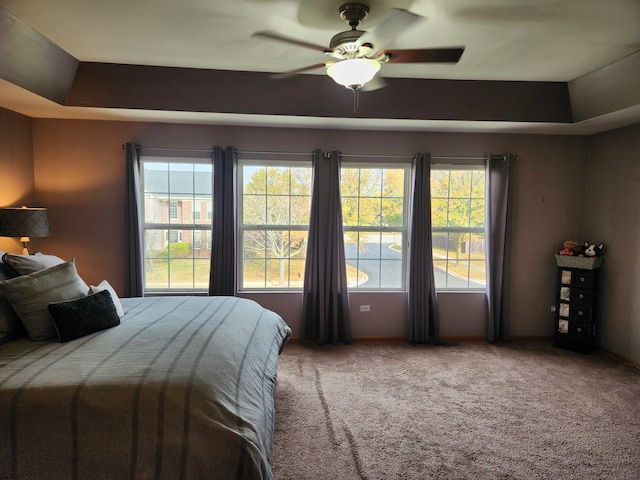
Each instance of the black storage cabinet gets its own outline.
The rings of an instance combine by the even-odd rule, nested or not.
[[[595,348],[597,324],[596,318],[598,291],[598,284],[601,259],[586,259],[588,263],[580,262],[578,257],[574,260],[568,259],[558,259],[556,302],[556,310],[554,334],[554,346],[582,353],[589,353]],[[566,264],[570,263],[575,265],[592,267],[587,269],[559,265]]]

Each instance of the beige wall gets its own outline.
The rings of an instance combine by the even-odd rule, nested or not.
[[[547,336],[552,335],[555,269],[552,255],[563,239],[574,238],[606,242],[608,254],[602,271],[601,314],[601,342],[604,348],[638,362],[640,358],[640,301],[634,293],[640,290],[640,270],[629,255],[640,250],[640,212],[637,201],[640,188],[640,125],[588,137],[418,133],[250,128],[195,125],[32,119],[0,108],[0,206],[39,205],[49,207],[52,237],[32,240],[32,247],[67,258],[76,257],[80,274],[91,284],[106,278],[122,293],[124,282],[124,250],[125,170],[123,143],[133,141],[145,146],[209,148],[213,145],[233,145],[243,150],[281,150],[310,151],[316,147],[341,150],[345,153],[406,154],[427,150],[434,155],[480,155],[509,152],[519,154],[515,175],[511,333],[515,336]],[[405,336],[406,296],[401,293],[375,294],[362,292],[351,295],[354,336]],[[447,293],[440,296],[442,336],[473,337],[484,335],[484,295]],[[302,301],[298,293],[250,295],[265,306],[280,312],[298,334]],[[18,252],[20,247],[16,239],[0,238],[0,249]],[[369,313],[360,313],[360,304],[372,305]]]
[[[12,207],[25,205],[30,206],[39,206],[34,204],[35,199],[33,154],[32,121],[29,117],[4,109],[0,107],[0,207]],[[0,237],[0,249],[9,252],[20,253],[22,249],[18,239]],[[32,245],[36,247],[38,240],[34,239]]]
[[[638,256],[640,249],[640,124],[630,127],[596,135],[590,139],[586,185],[586,197],[584,213],[585,235],[592,242],[604,242],[607,249],[601,275],[601,291],[599,308],[601,344],[604,348],[640,363],[640,263]]]
[[[416,133],[225,127],[194,125],[35,119],[33,133],[37,200],[50,209],[52,236],[41,241],[42,250],[67,258],[76,257],[79,273],[91,284],[106,279],[121,293],[124,285],[124,243],[125,169],[123,143],[130,141],[149,147],[209,148],[213,145],[233,145],[243,150],[311,152],[313,148],[338,149],[345,153],[410,156],[417,151],[428,151],[435,155],[453,155],[474,156],[507,152],[517,153],[520,157],[516,167],[514,209],[514,269],[512,285],[512,334],[516,336],[549,336],[552,332],[551,306],[554,302],[554,271],[553,253],[564,238],[580,237],[581,222],[580,207],[583,203],[587,140],[582,137],[507,135]],[[354,336],[405,336],[406,295],[401,293],[352,293],[351,298]],[[484,296],[475,294],[443,294],[441,302],[441,335],[446,336],[484,336]],[[300,325],[301,297],[299,293],[257,294],[250,296],[281,314],[298,334]],[[360,304],[372,305],[369,313],[360,313]]]

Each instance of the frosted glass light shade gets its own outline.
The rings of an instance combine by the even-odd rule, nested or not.
[[[364,58],[358,58],[356,59],[349,59],[338,62],[331,65],[327,68],[327,73],[335,82],[353,90],[357,90],[372,79],[380,69],[380,62]]]

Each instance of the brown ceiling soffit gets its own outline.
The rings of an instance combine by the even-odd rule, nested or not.
[[[387,78],[385,89],[359,93],[359,104],[354,114],[354,99],[351,91],[335,83],[326,75],[296,75],[288,78],[274,79],[269,73],[213,70],[168,67],[80,62],[65,105],[73,106],[178,111],[350,118],[494,121],[573,123],[567,84],[562,82],[491,81]]]
[[[12,83],[57,103],[64,104],[78,65],[79,61],[31,27],[20,20],[0,5],[0,77]]]

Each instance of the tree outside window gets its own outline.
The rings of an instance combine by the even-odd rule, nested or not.
[[[485,171],[483,166],[474,167],[470,166],[451,168],[443,166],[433,166],[431,174],[432,236],[436,287],[442,289],[473,289],[486,288],[485,198]]]
[[[242,193],[241,257],[242,267],[241,289],[263,289],[268,288],[279,289],[302,288],[304,276],[310,209],[312,171],[310,166],[296,166],[285,164],[268,166],[264,165],[246,163],[241,165]]]
[[[348,283],[350,289],[384,289],[395,290],[404,288],[406,229],[405,193],[408,176],[408,166],[386,165],[381,168],[362,167],[355,164],[344,164],[341,170],[341,195]]]

